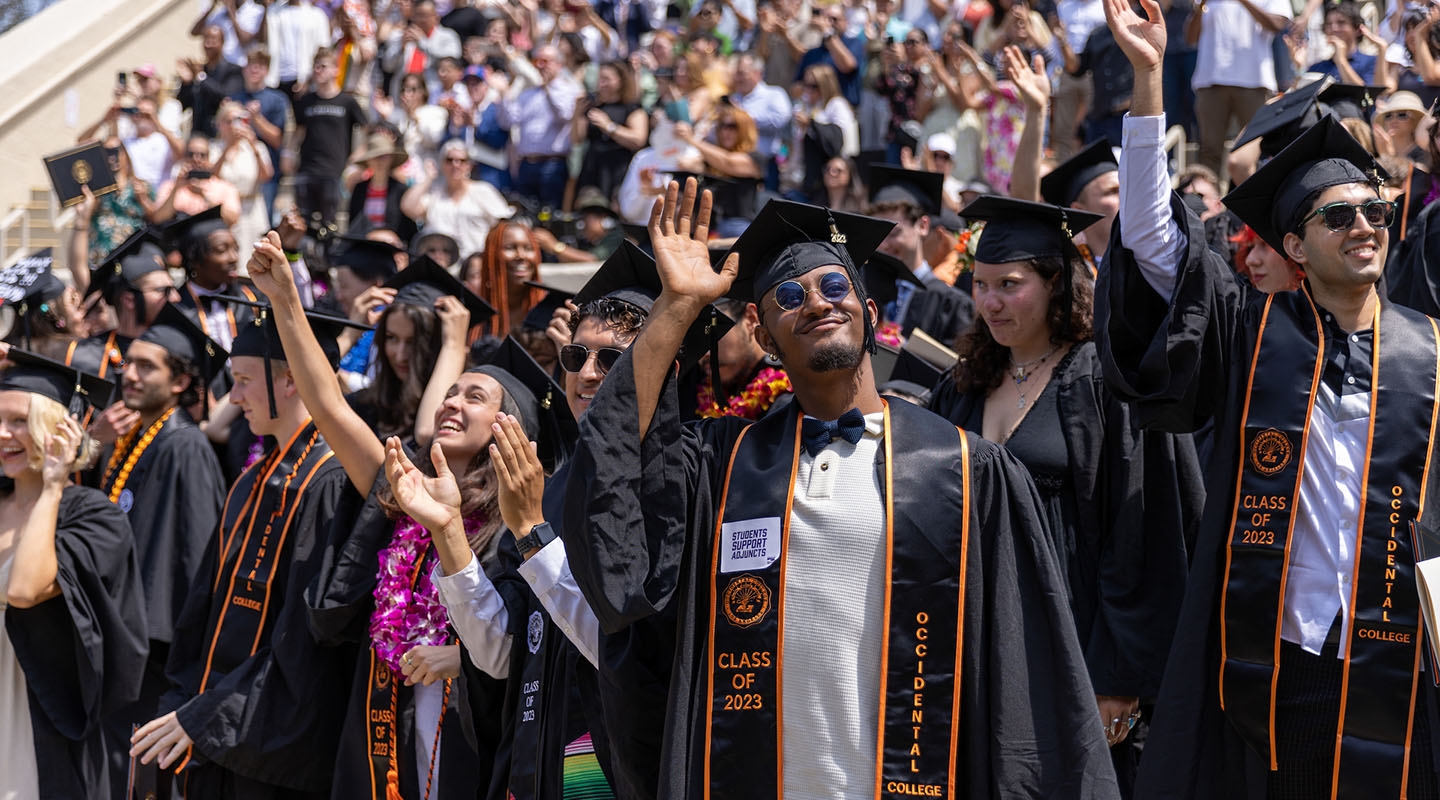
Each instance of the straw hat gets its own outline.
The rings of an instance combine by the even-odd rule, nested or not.
[[[1377,110],[1381,113],[1398,112],[1409,112],[1417,118],[1422,117],[1427,110],[1416,93],[1408,91],[1396,91],[1379,101]]]
[[[382,133],[373,133],[368,137],[364,150],[352,157],[350,161],[351,165],[363,164],[377,158],[391,156],[395,158],[392,164],[392,169],[399,169],[408,159],[407,151]]]

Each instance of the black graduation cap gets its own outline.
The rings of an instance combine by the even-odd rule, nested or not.
[[[626,240],[601,266],[573,298],[574,302],[581,307],[602,297],[606,297],[628,303],[649,314],[662,288],[654,260]],[[686,333],[679,357],[681,373],[688,372],[735,324],[714,306],[710,306],[707,312],[702,312]],[[712,367],[718,370],[718,358],[712,357]]]
[[[147,324],[144,294],[137,287],[139,280],[149,273],[167,270],[164,251],[160,247],[159,233],[154,227],[146,226],[137,231],[111,252],[92,270],[86,296],[98,292],[113,304],[121,291],[130,291],[134,297],[136,322],[141,325]]]
[[[640,250],[648,255],[654,253],[649,232],[648,225],[623,222],[619,225],[624,234],[626,239],[636,245]]]
[[[539,282],[526,280],[525,285],[542,290],[547,293],[527,312],[522,324],[524,328],[537,331],[543,331],[547,329],[556,309],[574,297],[574,293],[565,289]]]
[[[362,280],[388,280],[398,272],[394,256],[405,251],[387,242],[346,235],[336,236],[335,242],[329,252],[329,260],[332,267],[346,267]]]
[[[31,339],[30,322],[32,314],[50,311],[50,305],[64,293],[65,285],[53,272],[53,250],[45,248],[0,271],[0,305],[11,310],[5,312],[7,333],[14,328],[16,321],[21,325],[23,341],[28,348]]]
[[[1058,206],[1071,206],[1091,181],[1118,168],[1111,143],[1103,137],[1056,167],[1040,181],[1040,192],[1045,202]]]
[[[1067,260],[1077,252],[1071,238],[1101,219],[1102,215],[1059,206],[1033,202],[997,195],[982,195],[960,212],[968,219],[987,221],[976,246],[975,261],[995,264],[1049,257],[1059,257]]]
[[[730,297],[748,302],[758,302],[764,293],[781,281],[801,275],[819,266],[838,265],[849,268],[853,284],[859,277],[859,266],[867,262],[895,225],[891,221],[785,200],[771,199],[731,247],[731,252],[739,253],[739,272],[728,293]]]
[[[7,357],[9,365],[0,374],[0,391],[22,391],[42,395],[65,406],[71,414],[78,416],[84,412],[85,403],[98,410],[108,406],[116,385],[111,381],[25,350],[11,349]]]
[[[1379,98],[1387,91],[1386,87],[1334,83],[1319,93],[1318,100],[1332,109],[1334,113],[1342,119],[1353,118],[1369,120]]]
[[[229,225],[222,219],[221,206],[216,205],[196,214],[172,220],[161,227],[161,233],[169,248],[187,252],[198,243],[202,242],[213,233],[220,230],[229,230]]]
[[[1288,92],[1259,109],[1234,141],[1233,149],[1237,149],[1255,139],[1262,138],[1262,156],[1270,157],[1281,150],[1302,132],[1317,123],[1324,114],[1318,99],[1319,94],[1332,84],[1332,79],[1324,78]]]
[[[1389,178],[1388,174],[1333,116],[1327,116],[1308,130],[1223,198],[1223,202],[1278,252],[1284,253],[1283,242],[1286,233],[1294,229],[1301,214],[1309,210],[1301,206],[1312,193],[1334,186],[1352,183],[1378,184]]]
[[[256,309],[253,321],[238,332],[232,344],[230,356],[259,357],[266,362],[266,382],[267,400],[271,419],[278,415],[273,390],[273,376],[270,369],[271,362],[277,360],[289,362],[273,316],[273,308],[267,303],[252,301],[244,297],[220,296],[223,300],[249,306]],[[338,366],[340,355],[337,339],[346,326],[364,331],[373,330],[372,326],[352,321],[346,318],[306,310],[305,316],[332,370]]]
[[[883,165],[888,163],[888,150],[884,148],[861,150],[852,161],[857,176],[862,184],[868,187],[871,182],[871,168],[876,165]]]
[[[208,393],[206,389],[212,380],[223,370],[229,354],[178,306],[168,302],[156,316],[155,321],[136,340],[158,345],[172,355],[182,359],[199,368],[201,376],[199,391],[202,403],[202,419],[208,409]]]
[[[548,374],[513,337],[507,336],[486,363],[471,370],[483,373],[495,378],[522,409],[522,421],[527,433],[538,445],[538,454],[547,471],[552,473],[565,460],[578,437],[578,426],[572,414],[562,387]]]
[[[943,189],[943,174],[932,172],[906,169],[891,164],[873,164],[870,168],[870,180],[868,184],[868,197],[871,205],[894,203],[911,203],[928,215],[938,215],[942,207]]]
[[[861,269],[864,284],[868,295],[882,309],[897,300],[899,292],[898,285],[901,281],[908,282],[919,288],[923,288],[923,284],[905,264],[891,255],[876,251],[870,256]]]
[[[485,324],[496,314],[496,310],[487,302],[472,292],[446,269],[427,256],[413,257],[408,267],[385,282],[385,286],[397,290],[394,302],[413,305],[432,310],[439,298],[447,295],[457,297],[470,313],[470,327]]]

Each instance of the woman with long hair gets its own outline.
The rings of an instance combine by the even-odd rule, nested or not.
[[[708,187],[713,195],[714,209],[719,219],[713,230],[721,237],[739,236],[756,214],[758,192],[765,175],[767,156],[757,151],[758,133],[755,123],[748,113],[726,101],[716,107],[713,143],[700,137],[692,126],[676,125],[676,136],[697,149],[703,158],[706,174],[720,179]]]
[[[638,102],[638,88],[630,65],[623,61],[609,61],[598,68],[595,94],[585,113],[576,115],[572,127],[572,139],[575,144],[588,144],[577,179],[577,188],[593,187],[599,190],[607,200],[611,200],[624,177],[634,153],[647,145],[649,137],[649,118]]]
[[[0,294],[5,300],[0,311],[0,325],[9,326],[3,337],[3,343],[25,348],[50,358],[63,360],[72,343],[87,336],[85,311],[80,293],[73,287],[67,286],[51,271],[53,260],[48,255],[35,255],[23,259],[0,272],[0,283],[8,284]],[[31,280],[28,286],[15,281]]]
[[[823,183],[823,169],[830,159],[837,156],[853,158],[859,154],[859,127],[854,111],[841,93],[837,75],[830,65],[818,64],[806,68],[802,77],[800,96],[793,108],[791,154],[785,161],[784,184],[796,188],[806,195],[818,194]],[[834,132],[817,126],[831,126],[838,131],[838,143]]]
[[[527,329],[523,324],[527,314],[545,297],[546,291],[529,284],[540,281],[540,246],[529,225],[514,220],[497,225],[486,239],[479,279],[482,298],[497,310],[484,332],[489,336],[501,340],[507,335],[514,336],[534,359],[547,369],[553,367],[556,359],[555,350],[541,332]]]
[[[101,142],[107,162],[115,177],[116,191],[97,197],[83,186],[84,200],[75,206],[76,214],[74,231],[70,242],[68,263],[76,288],[83,292],[88,287],[89,266],[97,263],[145,225],[147,218],[158,208],[153,196],[153,188],[134,177],[128,153],[118,137],[112,136]]]
[[[133,701],[138,695],[148,648],[139,574],[130,527],[125,513],[97,490],[71,485],[70,474],[92,464],[100,449],[71,415],[86,398],[101,408],[111,392],[106,383],[29,353],[10,350],[8,367],[0,376],[0,588],[0,710],[0,797],[50,799],[108,797],[107,750],[102,734],[101,717]],[[76,391],[77,380],[87,394]]]
[[[465,718],[470,712],[458,685],[462,655],[430,577],[437,556],[425,528],[403,513],[383,472],[385,445],[360,416],[346,407],[332,369],[308,324],[277,238],[259,245],[249,268],[258,288],[268,296],[298,391],[308,407],[331,409],[314,420],[356,489],[357,510],[331,529],[323,570],[307,593],[313,634],[336,644],[358,640],[368,652],[359,658],[332,797],[385,799],[476,796],[488,783],[494,752],[477,752],[464,731],[478,728],[480,748],[497,737],[496,720]],[[445,330],[445,358],[428,374],[430,385],[444,393],[432,421],[435,432],[433,450],[457,478],[463,497],[460,510],[469,551],[484,564],[493,563],[502,521],[497,501],[497,480],[489,456],[491,428],[500,412],[534,418],[535,399],[505,371],[486,366],[464,372],[465,338],[471,313],[454,295],[465,291],[436,277],[434,310]],[[401,447],[401,435],[385,436],[391,447]],[[369,711],[381,710],[379,721]]]
[[[1126,406],[1107,389],[1092,336],[1093,288],[1086,265],[1069,237],[1100,218],[1096,215],[996,196],[983,196],[964,210],[965,218],[989,220],[977,247],[973,276],[976,321],[958,343],[961,360],[937,385],[929,408],[958,425],[1008,447],[1034,478],[1069,588],[1070,604],[1122,789],[1133,783],[1138,751],[1128,734],[1141,717],[1141,704],[1155,697],[1178,614],[1187,570],[1186,541],[1198,524],[1203,501],[1198,463],[1190,437],[1142,432]]]

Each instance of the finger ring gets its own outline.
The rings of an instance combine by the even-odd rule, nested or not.
[[[1111,726],[1118,726],[1121,720],[1117,717],[1118,718],[1113,718],[1111,722]]]
[[[402,658],[402,662],[408,665],[414,663],[412,658],[408,653]]]

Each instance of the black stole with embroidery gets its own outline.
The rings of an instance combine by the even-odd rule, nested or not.
[[[1431,436],[1435,429],[1440,336],[1433,321],[1387,305],[1378,308],[1373,322],[1372,391],[1350,604],[1332,796],[1400,797],[1405,783],[1420,655],[1420,617],[1408,525],[1424,511]],[[1221,599],[1221,703],[1226,715],[1247,742],[1276,769],[1274,712],[1288,562],[1313,408],[1325,366],[1324,330],[1307,289],[1273,296],[1267,301],[1257,338],[1242,420],[1242,450],[1226,558],[1226,578]]]

